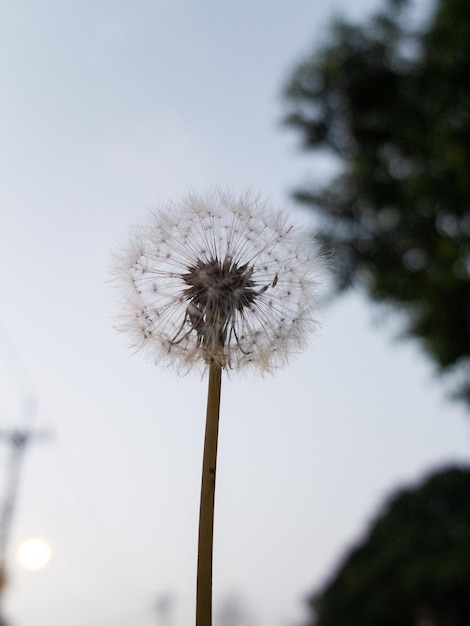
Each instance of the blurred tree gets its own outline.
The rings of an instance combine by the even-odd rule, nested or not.
[[[435,474],[416,489],[400,491],[389,503],[361,544],[352,551],[325,589],[311,598],[312,618],[308,626],[337,626],[345,624],[349,626],[468,626],[470,622],[470,468],[451,468]]]
[[[353,285],[362,285],[373,300],[392,305],[404,314],[407,335],[418,338],[442,371],[460,373],[458,394],[470,403],[470,170],[470,0],[438,0],[433,14],[426,27],[414,31],[410,25],[408,0],[388,0],[384,9],[362,27],[342,21],[333,24],[328,43],[295,69],[286,88],[288,112],[286,122],[301,133],[304,149],[336,155],[342,172],[327,185],[306,187],[295,194],[297,199],[312,208],[319,217],[319,235],[327,249],[333,249],[337,291],[342,291]]]

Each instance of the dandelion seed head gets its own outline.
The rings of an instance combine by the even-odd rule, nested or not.
[[[316,323],[315,317],[318,303],[318,281],[323,271],[323,263],[312,239],[300,230],[289,225],[282,212],[268,209],[267,203],[248,195],[238,198],[219,192],[203,196],[189,195],[182,202],[166,206],[164,210],[152,213],[146,222],[134,227],[128,241],[117,254],[113,269],[123,289],[119,328],[129,334],[131,347],[144,350],[156,364],[175,365],[181,373],[215,362],[230,370],[251,367],[268,371],[286,362],[290,356],[303,348]]]

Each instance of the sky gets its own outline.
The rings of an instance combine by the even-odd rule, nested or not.
[[[378,4],[373,0],[322,2],[249,0],[136,0],[132,3],[115,0],[1,0],[0,193],[0,384],[0,429],[33,427],[45,435],[32,440],[25,454],[8,556],[9,582],[4,595],[4,611],[13,626],[188,626],[194,616],[198,505],[207,382],[198,375],[181,376],[154,366],[128,349],[126,338],[115,330],[116,289],[110,281],[110,252],[146,212],[186,193],[220,186],[237,194],[249,188],[285,206],[291,217],[307,226],[308,217],[293,204],[289,192],[309,177],[321,182],[331,171],[331,163],[301,154],[296,137],[280,124],[285,108],[280,94],[291,69],[315,46],[326,40],[328,22],[336,15],[362,18]],[[233,375],[223,380],[216,502],[214,573],[215,626],[225,626],[221,615],[235,604],[240,612],[239,626],[298,626],[306,615],[305,598],[326,581],[348,548],[362,537],[385,501],[398,487],[415,484],[433,470],[449,464],[468,463],[469,421],[462,407],[446,401],[443,386],[416,345],[396,341],[397,320],[370,306],[361,294],[352,293],[322,308],[320,329],[308,349],[272,377]],[[19,545],[29,537],[43,537],[53,550],[50,563],[37,573],[24,571],[15,559]],[[0,441],[2,499],[8,479],[9,446]]]

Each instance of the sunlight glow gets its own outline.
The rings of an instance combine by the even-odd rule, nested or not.
[[[49,545],[45,540],[38,538],[32,538],[23,542],[20,546],[18,552],[18,560],[23,568],[30,571],[36,571],[46,566],[50,560],[51,554],[51,550]]]

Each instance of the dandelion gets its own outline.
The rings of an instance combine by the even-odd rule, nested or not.
[[[182,374],[194,369],[209,370],[209,383],[200,507],[196,620],[196,626],[211,626],[213,520],[218,427],[222,370],[237,371],[248,368],[270,371],[283,364],[304,346],[315,325],[315,314],[318,298],[317,279],[322,270],[322,262],[310,237],[287,223],[283,212],[268,210],[268,204],[248,195],[238,198],[219,192],[203,197],[193,195],[150,216],[147,222],[134,228],[128,243],[117,256],[115,270],[125,287],[121,329],[131,334],[131,346],[144,350],[156,364],[174,365]]]

